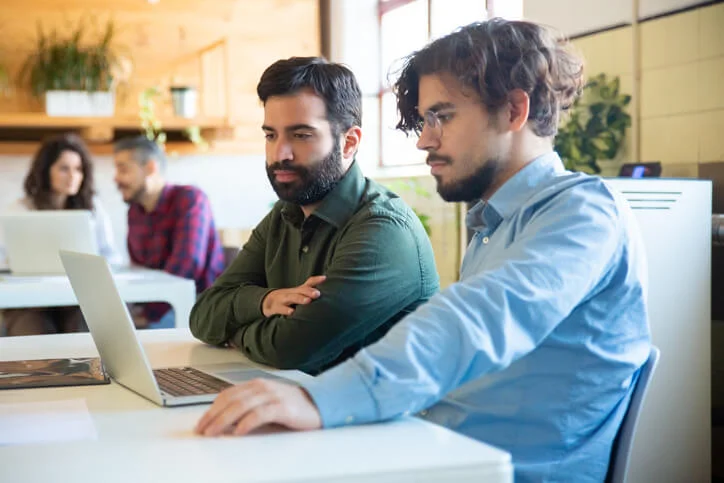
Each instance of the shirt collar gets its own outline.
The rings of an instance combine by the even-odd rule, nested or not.
[[[484,200],[476,204],[468,213],[466,217],[466,224],[471,230],[480,231],[483,227],[494,228],[503,220],[510,217],[514,213],[537,191],[540,183],[554,176],[565,172],[564,166],[559,156],[554,150],[536,158],[519,171],[502,185],[488,200]]]
[[[154,209],[149,212],[146,211],[142,204],[136,203],[137,206],[140,211],[141,212],[148,215],[153,214],[162,214],[168,212],[170,207],[171,197],[172,185],[168,184],[165,184],[161,191],[161,193],[155,206]]]
[[[349,169],[332,190],[325,197],[312,215],[325,221],[338,228],[344,225],[356,211],[361,197],[365,190],[366,181],[357,163],[353,162]],[[299,206],[289,202],[283,202],[282,217],[296,226],[301,225],[302,213]]]

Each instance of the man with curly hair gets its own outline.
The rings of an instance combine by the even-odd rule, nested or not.
[[[384,338],[301,387],[260,380],[226,389],[197,424],[196,432],[211,436],[230,431],[242,435],[264,424],[277,423],[295,429],[317,429],[384,420],[412,413],[512,453],[516,481],[601,482],[606,477],[612,446],[630,400],[638,372],[651,352],[646,296],[646,266],[642,242],[632,213],[624,199],[596,177],[566,171],[552,144],[561,113],[571,106],[582,85],[582,62],[548,31],[533,23],[495,19],[466,26],[408,57],[395,86],[400,117],[398,128],[419,135],[418,148],[425,151],[440,194],[446,201],[477,201],[465,220],[474,234],[462,264],[460,281],[435,296],[397,324]]]

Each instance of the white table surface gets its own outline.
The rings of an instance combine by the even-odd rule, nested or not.
[[[114,272],[114,278],[123,300],[130,303],[159,301],[168,303],[174,308],[176,327],[188,327],[190,312],[196,298],[195,281],[168,274],[162,271],[138,267],[129,267]],[[74,305],[78,304],[67,276],[63,275],[22,276],[3,273],[0,276],[0,309],[32,307],[48,307]]]
[[[80,482],[149,482],[153,481],[190,482],[236,481],[255,482],[288,481],[337,482],[512,482],[512,467],[508,453],[415,418],[404,418],[393,422],[312,432],[293,432],[280,430],[244,437],[201,438],[193,434],[192,428],[209,405],[174,408],[161,408],[113,382],[109,385],[0,391],[0,403],[19,403],[84,398],[98,433],[98,441],[10,446],[0,447],[0,481],[15,482],[67,481]],[[195,341],[186,328],[138,332],[153,367],[193,364],[230,363],[249,364],[241,354],[230,349],[214,348]],[[98,355],[89,334],[62,334],[28,337],[0,338],[0,360],[9,360]],[[296,378],[309,377],[297,372]]]

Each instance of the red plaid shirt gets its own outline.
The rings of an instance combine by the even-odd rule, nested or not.
[[[214,224],[210,203],[202,191],[194,187],[168,184],[164,187],[154,210],[147,213],[141,204],[131,204],[128,213],[128,251],[132,262],[149,268],[162,270],[195,281],[198,294],[211,285],[224,269],[224,262],[222,245]],[[145,314],[149,321],[158,321],[169,309],[168,304],[146,304]]]

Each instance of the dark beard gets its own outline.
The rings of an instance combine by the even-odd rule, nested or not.
[[[141,201],[145,195],[146,195],[147,191],[145,187],[145,184],[142,184],[131,197],[128,201],[123,200],[128,204],[141,204]]]
[[[280,199],[300,206],[304,206],[318,202],[331,192],[344,174],[342,166],[342,157],[339,139],[335,139],[334,145],[330,153],[317,163],[309,167],[299,166],[288,160],[281,161],[267,166],[267,175],[274,190]],[[300,178],[296,181],[289,183],[276,182],[274,174],[274,170],[287,170],[295,172]]]
[[[489,159],[468,177],[443,184],[440,177],[434,174],[437,184],[437,190],[442,199],[448,202],[468,202],[480,199],[485,192],[490,188],[499,172],[499,168],[501,164],[499,159]],[[452,165],[452,160],[446,157],[430,155],[427,161],[444,161]]]

